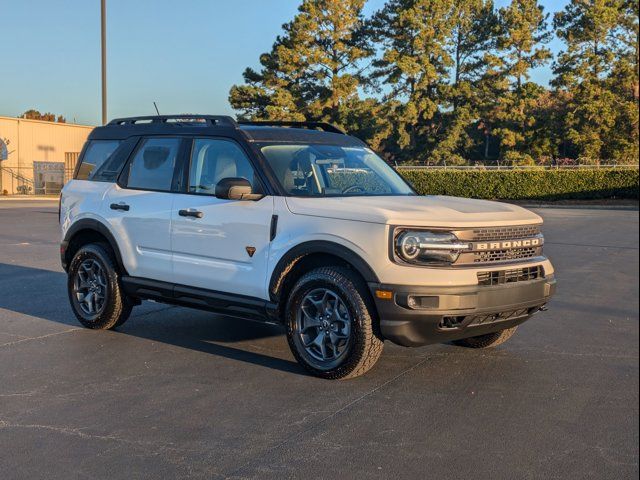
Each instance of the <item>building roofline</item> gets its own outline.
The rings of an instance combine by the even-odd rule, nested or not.
[[[28,122],[59,126],[86,128],[94,129],[97,126],[86,125],[74,123],[66,123],[46,121],[44,120],[28,119],[16,117],[0,116],[0,120],[11,120],[21,122]]]

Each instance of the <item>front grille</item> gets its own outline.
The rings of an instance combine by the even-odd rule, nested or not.
[[[496,227],[487,228],[474,229],[472,235],[472,241],[478,241],[507,240],[511,239],[531,237],[540,234],[540,225],[526,225],[522,226]]]
[[[477,251],[473,252],[473,259],[474,263],[487,263],[509,261],[526,259],[535,257],[539,255],[540,248],[521,248],[519,249],[509,249],[485,251]]]
[[[541,232],[541,224],[534,225],[521,225],[498,227],[479,227],[453,231],[454,235],[463,242],[468,242],[472,245],[472,249],[461,253],[454,265],[458,266],[503,263],[526,261],[544,255],[542,246],[544,241]]]
[[[542,266],[536,266],[532,267],[529,267],[514,269],[485,272],[479,272],[477,275],[479,284],[485,286],[490,286],[501,285],[510,283],[523,282],[539,279],[544,277],[544,270]]]

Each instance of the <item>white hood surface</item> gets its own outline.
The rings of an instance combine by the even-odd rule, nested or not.
[[[286,197],[286,202],[290,211],[295,214],[373,223],[408,226],[441,227],[472,227],[518,225],[542,223],[541,217],[523,208],[513,205],[499,202],[443,196],[351,196],[349,197],[316,197],[312,198],[294,197]]]

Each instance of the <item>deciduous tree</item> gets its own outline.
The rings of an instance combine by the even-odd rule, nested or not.
[[[33,109],[29,109],[19,116],[19,118],[38,120],[62,123],[66,123],[65,117],[61,115],[56,115],[50,112],[42,113],[40,111]]]

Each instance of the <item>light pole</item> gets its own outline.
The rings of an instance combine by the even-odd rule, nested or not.
[[[101,0],[101,71],[102,93],[102,123],[104,126],[107,122],[107,92],[106,57],[106,0]]]

